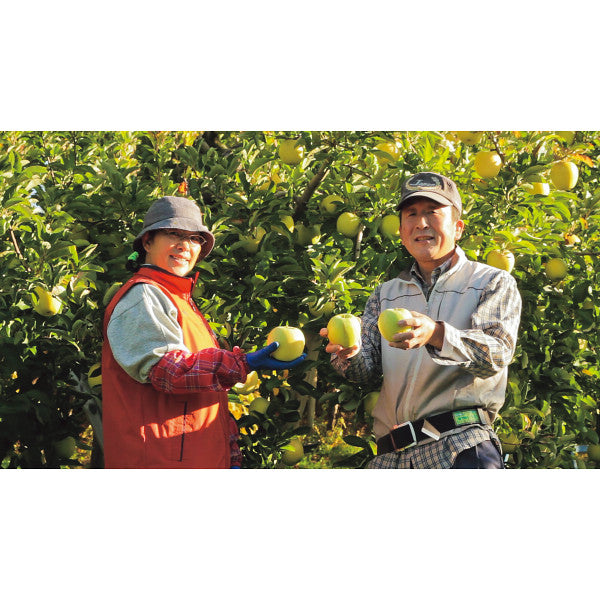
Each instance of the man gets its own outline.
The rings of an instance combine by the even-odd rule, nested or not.
[[[367,302],[362,320],[361,344],[347,349],[331,344],[326,345],[335,369],[353,382],[366,383],[383,374],[383,382],[378,401],[373,412],[377,454],[368,467],[375,468],[503,468],[500,442],[490,426],[504,402],[508,367],[513,358],[521,312],[521,300],[514,278],[506,272],[468,259],[456,243],[463,233],[462,200],[454,182],[438,173],[422,172],[408,178],[402,186],[399,209],[401,241],[414,259],[413,267],[377,287]],[[399,322],[400,327],[409,326],[409,331],[396,334],[393,342],[388,342],[380,335],[377,325],[378,315],[387,308],[407,308],[413,317]],[[325,328],[320,335],[328,336]]]

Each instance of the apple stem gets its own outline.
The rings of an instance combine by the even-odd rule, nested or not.
[[[511,164],[507,163],[505,154],[502,151],[499,146],[497,137],[489,132],[488,134],[494,146],[495,150],[500,157],[502,162],[502,166],[506,168],[514,174],[515,171]]]

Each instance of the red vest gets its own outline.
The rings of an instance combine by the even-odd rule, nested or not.
[[[178,310],[178,321],[183,331],[184,344],[193,352],[209,347],[218,347],[217,340],[205,319],[192,301],[191,294],[197,278],[180,277],[152,267],[143,267],[120,288],[106,309],[103,330],[104,340],[102,354],[102,401],[105,468],[229,468],[230,460],[228,396],[226,392],[212,392],[200,391],[183,394],[170,394],[158,391],[149,383],[142,384],[130,377],[115,361],[106,333],[109,321],[115,307],[124,294],[135,284],[144,283],[155,285],[169,297]]]

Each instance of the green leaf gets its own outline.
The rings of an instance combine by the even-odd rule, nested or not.
[[[367,449],[371,449],[368,441],[361,437],[353,435],[347,435],[343,437],[344,442],[350,445]]]
[[[46,255],[46,259],[54,259],[68,256],[77,260],[77,256],[76,247],[72,242],[62,241],[58,241],[53,244],[51,249]]]
[[[44,174],[47,172],[47,167],[39,165],[33,165],[35,166],[30,166],[24,169],[20,175],[24,178],[30,178]]]

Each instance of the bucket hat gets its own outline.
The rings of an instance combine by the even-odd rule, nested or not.
[[[199,260],[203,259],[212,251],[215,241],[214,236],[203,223],[200,209],[195,202],[186,198],[174,196],[164,196],[154,202],[147,211],[143,223],[143,228],[133,242],[134,249],[138,252],[143,252],[142,241],[143,235],[149,231],[163,229],[180,229],[180,230],[200,233],[204,239],[200,251]]]

